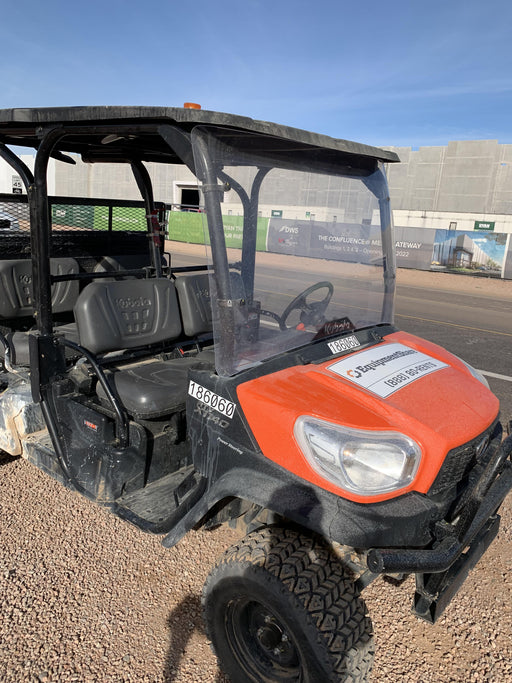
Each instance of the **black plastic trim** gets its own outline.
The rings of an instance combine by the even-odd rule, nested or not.
[[[463,523],[461,533],[457,536],[457,525],[453,526],[454,535],[448,535],[433,548],[420,550],[406,549],[395,550],[387,548],[374,548],[368,553],[367,560],[368,568],[375,573],[440,573],[448,570],[460,556],[466,547],[471,546],[484,526],[497,510],[506,496],[512,489],[512,464],[508,459],[512,450],[512,438],[510,437],[503,442],[494,460],[490,462],[482,477],[483,482],[486,477],[486,472],[496,472],[501,466],[504,470],[495,478],[493,483],[482,498],[474,516],[469,523],[464,519],[460,519]],[[471,508],[474,501],[470,500],[467,505]]]

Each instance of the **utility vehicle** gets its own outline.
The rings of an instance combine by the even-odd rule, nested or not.
[[[173,546],[190,530],[234,523],[248,531],[244,539],[228,550],[206,580],[203,599],[206,628],[223,668],[233,681],[366,681],[370,674],[373,652],[372,626],[360,592],[378,576],[417,576],[413,611],[434,623],[498,532],[498,509],[512,485],[510,437],[502,438],[498,402],[478,372],[438,346],[398,330],[393,323],[395,268],[392,222],[384,166],[399,160],[393,152],[233,115],[186,108],[80,107],[0,110],[0,155],[23,180],[28,200],[26,227],[2,236],[0,267],[1,345],[0,448],[13,456],[21,455],[52,476],[144,530],[163,535],[163,545]],[[147,232],[117,231],[95,219],[72,230],[54,206],[87,201],[47,197],[48,160],[72,164],[124,164],[133,174],[142,199]],[[176,216],[154,200],[151,177],[161,165],[186,172],[200,186],[201,210],[186,219],[205,222],[205,259],[164,252],[163,230]],[[37,151],[33,173],[11,147],[32,147]]]

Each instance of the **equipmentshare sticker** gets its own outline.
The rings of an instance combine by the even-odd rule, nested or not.
[[[329,370],[383,398],[387,397],[399,389],[424,376],[447,366],[447,364],[426,354],[399,343],[391,343],[354,354],[329,366]]]

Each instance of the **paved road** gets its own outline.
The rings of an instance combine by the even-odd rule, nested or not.
[[[512,419],[512,301],[493,298],[489,296],[478,296],[457,292],[449,292],[432,289],[399,285],[397,291],[395,319],[399,328],[434,342],[450,351],[485,373],[491,387],[500,400],[503,421]],[[498,378],[491,375],[500,375],[510,378],[507,380]]]

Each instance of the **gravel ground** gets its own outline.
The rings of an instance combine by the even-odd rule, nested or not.
[[[27,462],[0,456],[0,596],[2,607],[0,619],[0,681],[5,683],[38,682],[189,682],[225,681],[209,648],[200,619],[200,595],[203,582],[215,559],[238,537],[236,532],[222,528],[212,532],[190,532],[175,549],[164,550],[157,537],[146,535],[48,478]],[[374,622],[377,652],[372,681],[387,682],[512,681],[512,501],[509,496],[504,506],[502,527],[498,537],[435,627],[417,620],[410,612],[413,584],[411,579],[398,588],[377,580],[364,594]]]
[[[200,595],[204,579],[216,559],[239,535],[225,527],[212,532],[191,532],[172,550],[163,549],[159,538],[146,535],[48,478],[27,462],[0,455],[0,679],[1,683],[48,682],[124,682],[149,683],[226,681],[208,645],[200,619]],[[377,650],[372,682],[512,682],[512,497],[505,501],[500,534],[435,627],[417,620],[410,612],[413,580],[397,588],[378,580],[364,592],[375,627]],[[505,294],[502,285],[511,283],[480,281],[472,285],[484,295]],[[408,270],[401,280],[420,285],[425,278],[440,277]],[[450,285],[444,279],[441,289]]]

